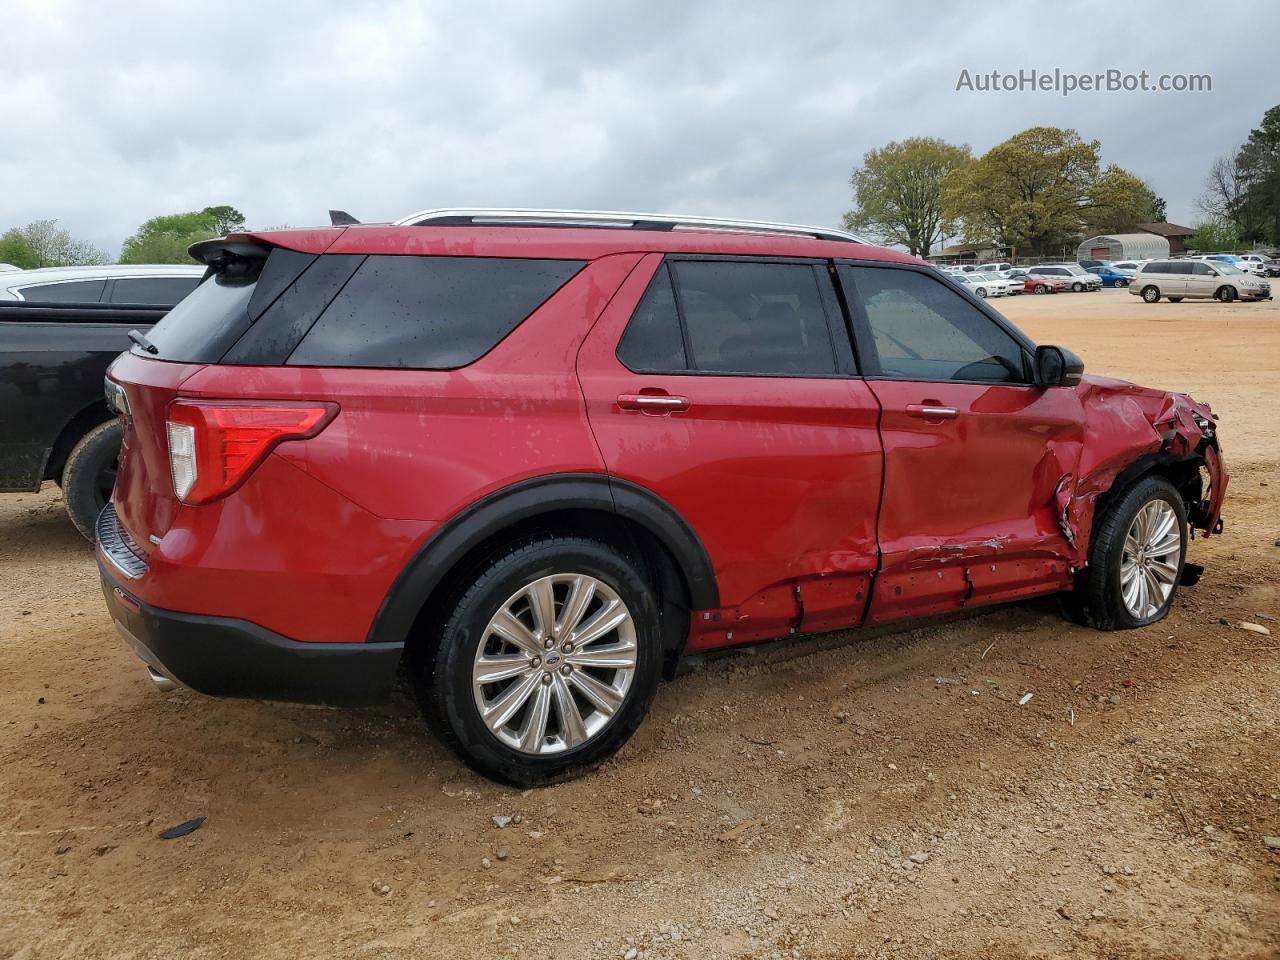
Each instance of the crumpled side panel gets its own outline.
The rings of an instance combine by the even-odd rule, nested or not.
[[[1210,474],[1210,502],[1202,528],[1208,536],[1218,521],[1227,479],[1216,445],[1212,408],[1184,394],[1164,392],[1108,378],[1086,377],[1078,389],[1085,416],[1084,442],[1075,474],[1065,476],[1054,494],[1064,534],[1076,547],[1078,565],[1086,561],[1097,498],[1111,488],[1117,476],[1143,455],[1162,453],[1181,459],[1201,453]]]

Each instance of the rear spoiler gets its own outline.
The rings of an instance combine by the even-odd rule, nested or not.
[[[194,259],[211,267],[217,268],[226,266],[236,261],[265,259],[270,251],[269,247],[254,240],[251,236],[244,234],[232,234],[225,237],[211,239],[197,242],[188,247],[188,254]]]

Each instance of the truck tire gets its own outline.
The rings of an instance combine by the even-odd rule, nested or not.
[[[115,482],[117,462],[122,435],[120,420],[112,420],[94,427],[78,441],[68,456],[62,473],[61,482],[67,513],[79,532],[92,543],[95,539],[96,519],[110,497]]]

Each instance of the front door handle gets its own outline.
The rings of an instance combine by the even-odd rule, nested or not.
[[[653,415],[661,415],[688,410],[690,405],[687,397],[662,394],[621,394],[617,399],[617,404],[621,410],[636,410]]]
[[[942,405],[928,401],[924,403],[907,404],[906,411],[909,416],[932,421],[938,421],[954,419],[959,415],[956,408]]]

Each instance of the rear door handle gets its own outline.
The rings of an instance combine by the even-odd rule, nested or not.
[[[627,410],[638,410],[645,413],[659,415],[689,410],[690,402],[686,397],[661,394],[622,394],[617,399],[617,403],[620,409]]]
[[[926,402],[926,403],[907,404],[906,411],[909,416],[922,419],[939,421],[944,420],[955,419],[958,415],[957,408]]]

